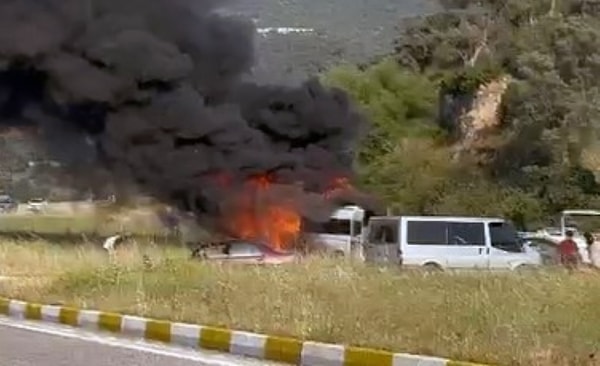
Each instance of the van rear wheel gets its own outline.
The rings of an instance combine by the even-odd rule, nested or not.
[[[439,264],[431,262],[430,262],[423,265],[423,269],[428,272],[440,272],[443,270],[441,266]]]

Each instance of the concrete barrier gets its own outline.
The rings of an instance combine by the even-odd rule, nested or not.
[[[302,366],[482,366],[481,365],[433,357],[391,352],[380,350],[299,340],[291,338],[191,324],[167,321],[93,310],[83,310],[70,307],[54,305],[45,305],[15,300],[0,297],[0,314],[15,318],[56,323],[93,330],[118,333],[132,337],[178,345],[186,347],[207,349],[221,352]]]

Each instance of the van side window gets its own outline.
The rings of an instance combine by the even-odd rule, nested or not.
[[[398,243],[398,227],[399,225],[397,221],[390,222],[380,221],[372,221],[371,224],[368,240],[370,243],[377,244],[391,244]]]
[[[448,223],[441,221],[407,221],[407,243],[417,245],[446,245],[448,241]]]
[[[483,223],[463,222],[449,222],[448,240],[448,244],[453,245],[463,245],[485,246],[485,238],[484,225]]]

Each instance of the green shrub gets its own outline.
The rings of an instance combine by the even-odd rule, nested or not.
[[[443,93],[455,96],[465,95],[469,95],[474,93],[478,90],[480,86],[484,85],[500,77],[503,73],[502,68],[491,66],[485,67],[470,67],[452,72],[440,82],[440,88]]]
[[[387,59],[361,70],[357,67],[348,65],[340,66],[333,69],[324,75],[324,80],[327,84],[339,87],[348,92],[361,106],[373,122],[372,130],[363,145],[360,153],[361,161],[368,163],[382,155],[392,152],[401,139],[408,137],[431,137],[441,133],[435,123],[435,118],[437,111],[437,89],[435,83],[423,75],[416,74],[399,66],[395,61]]]

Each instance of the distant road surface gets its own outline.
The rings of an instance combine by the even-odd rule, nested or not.
[[[56,325],[14,320],[0,316],[0,365],[21,366],[113,366],[117,365],[128,366],[196,366],[200,365],[215,366],[275,366],[280,364],[261,361],[210,352],[198,351],[158,344],[149,343],[139,340],[133,340]]]

